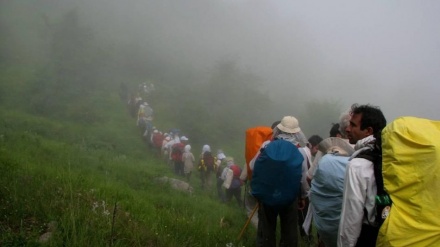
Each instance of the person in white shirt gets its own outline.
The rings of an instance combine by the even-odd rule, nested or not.
[[[338,246],[346,247],[353,246],[375,246],[379,227],[371,226],[375,221],[376,212],[375,207],[375,198],[377,190],[376,181],[374,173],[374,163],[366,159],[356,157],[363,152],[381,152],[381,131],[386,125],[386,120],[381,110],[377,107],[369,105],[360,105],[354,104],[351,109],[351,113],[350,123],[346,130],[348,139],[351,144],[355,144],[355,151],[351,157],[346,169],[344,183],[343,198],[341,216],[338,234]]]

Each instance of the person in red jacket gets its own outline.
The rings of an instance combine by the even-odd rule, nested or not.
[[[241,208],[243,206],[241,198],[241,188],[242,182],[240,179],[240,175],[242,170],[239,166],[235,164],[233,159],[232,158],[228,160],[227,161],[227,168],[231,169],[233,172],[233,178],[230,186],[226,191],[226,202],[230,202],[232,199],[232,197],[235,197],[238,204]]]

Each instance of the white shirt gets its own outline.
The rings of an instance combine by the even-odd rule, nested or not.
[[[303,157],[304,159],[302,163],[302,169],[301,188],[301,198],[305,198],[308,197],[308,192],[309,194],[310,187],[308,183],[306,177],[307,179],[308,164],[309,158],[305,149],[306,147],[300,147],[298,149]]]
[[[375,197],[377,192],[377,188],[374,173],[374,166],[372,162],[366,159],[360,158],[352,158],[347,166],[344,183],[343,201],[341,215],[340,224],[338,234],[338,246],[342,247],[355,246],[361,231],[363,224],[375,223]],[[368,221],[364,214],[364,208],[368,211]],[[354,157],[358,154],[356,153],[351,157]]]

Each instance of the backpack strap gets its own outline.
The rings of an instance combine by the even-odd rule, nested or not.
[[[391,205],[391,200],[388,194],[384,189],[384,185],[382,173],[382,156],[381,152],[373,150],[368,150],[363,152],[356,156],[356,158],[361,158],[366,159],[372,162],[373,164],[375,180],[376,180],[377,191],[375,199],[376,206],[376,210],[375,225],[368,221],[368,213],[365,207],[364,210],[364,214],[370,226],[375,226],[380,227],[384,221],[384,217],[382,217],[383,212],[385,208]]]

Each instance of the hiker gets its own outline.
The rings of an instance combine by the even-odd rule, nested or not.
[[[153,136],[154,134],[159,132],[159,130],[154,126],[152,126],[150,132],[152,132],[148,134],[148,140],[147,138],[148,146],[153,149],[154,149]]]
[[[354,153],[354,149],[348,142],[341,138],[337,137],[330,137],[320,142],[318,148],[320,152],[324,154],[318,162],[316,170],[311,183],[310,196],[310,202],[312,206],[309,209],[313,217],[315,226],[319,237],[319,242],[321,242],[327,247],[336,247],[342,202],[343,190],[346,167],[350,156]],[[346,138],[346,131],[340,131],[341,137]],[[339,124],[333,124],[332,129],[335,125],[339,126]]]
[[[349,146],[348,150],[353,150],[348,154],[351,155],[355,147],[348,143],[348,139],[346,139],[346,134],[345,129],[341,129],[336,132],[342,133],[341,138],[337,138],[333,136],[324,140],[319,143],[317,152],[311,166],[308,171],[307,179],[310,185],[313,183],[313,177],[323,156],[330,152],[334,152],[340,149],[331,150],[327,150],[328,143],[336,140],[338,145],[334,144],[332,145],[339,147]],[[319,200],[321,199],[316,199],[317,195],[325,197],[325,193],[332,189],[332,193],[335,194],[337,189],[337,185],[340,185],[341,180],[343,181],[345,173],[338,173],[343,176],[340,180],[332,179],[327,180],[325,175],[320,176],[326,181],[320,181],[316,183],[323,186],[319,187],[315,184],[315,205],[317,202],[326,203]],[[331,176],[336,177],[335,172],[341,170],[345,171],[345,167],[348,160],[341,164],[339,158],[334,159],[324,164],[329,163],[328,167],[322,171],[320,171],[320,174],[324,174],[329,171]],[[313,205],[310,203],[308,207],[306,219],[303,223],[302,227],[304,231],[310,234],[309,232],[311,228],[312,217],[315,217],[315,213]],[[341,207],[341,201],[339,207],[335,209],[339,213],[331,213],[333,221],[331,226],[329,225],[324,231],[332,231],[328,229],[336,229],[336,233],[332,234],[330,233],[325,236],[332,235],[336,240],[337,236],[337,227],[339,224],[339,218]],[[339,124],[333,124],[331,130],[332,132],[336,126],[342,126],[345,128],[349,123],[350,115],[348,111],[341,114],[339,120]],[[318,245],[321,246],[325,243],[321,241],[321,237],[318,230],[317,237],[318,235]],[[325,222],[325,219],[318,219],[318,229],[326,223],[319,223],[321,222]],[[342,186],[340,190],[341,194],[339,200],[342,200]],[[329,188],[326,188],[324,184],[329,182]],[[327,209],[321,207],[318,209],[324,211]],[[326,215],[321,218],[330,217],[331,216]],[[341,156],[348,156],[345,154]],[[342,155],[340,153],[336,155]],[[327,240],[326,242],[332,242]],[[334,222],[336,219],[337,223]]]
[[[184,136],[180,137],[182,138],[176,139],[175,138],[175,142],[171,147],[171,156],[172,162],[173,160],[175,174],[181,176],[185,176],[184,171],[183,155],[185,146],[188,140],[188,138]]]
[[[223,180],[226,180],[227,171],[228,169],[232,170],[232,177],[230,185],[226,189],[226,202],[230,202],[233,196],[234,197],[235,197],[240,208],[242,206],[241,193],[241,189],[242,181],[240,180],[241,168],[237,165],[235,163],[233,158],[231,157],[227,157],[229,158],[226,158],[227,165],[224,169],[221,176]]]
[[[343,199],[340,223],[338,235],[338,246],[375,246],[379,228],[369,225],[376,221],[375,199],[377,188],[374,172],[374,166],[373,162],[365,158],[356,157],[366,151],[381,155],[381,131],[386,125],[386,120],[381,110],[377,107],[369,105],[360,105],[354,104],[351,108],[351,114],[350,123],[346,130],[348,139],[351,144],[355,144],[355,152],[350,158],[346,171],[344,182]]]
[[[184,152],[182,158],[184,164],[184,168],[183,170],[184,174],[187,179],[188,183],[190,180],[190,179],[194,165],[195,160],[194,156],[191,152],[191,147],[188,143],[184,148]],[[183,137],[182,138],[183,140]]]
[[[336,124],[332,124],[332,127],[329,133],[329,136],[332,137],[337,137],[341,138],[343,136],[340,130],[340,124],[338,123],[334,123]]]
[[[347,128],[350,123],[350,111],[347,111],[342,113],[341,114],[339,118],[339,123],[333,125],[330,132],[333,133],[335,132],[334,129],[336,125],[339,126],[339,130],[336,132],[342,134],[338,137],[349,143],[345,129]],[[307,173],[307,179],[310,185],[310,183],[312,179],[318,163],[321,158],[324,154],[318,150],[318,151],[315,155],[314,159]],[[337,135],[334,135],[330,134],[330,137],[337,137]],[[354,148],[354,145],[350,144],[353,148]]]
[[[300,147],[299,149],[305,160],[307,167],[307,172],[310,168],[313,160],[318,151],[318,149],[319,143],[324,139],[318,135],[312,135],[308,140],[308,144],[304,147]],[[312,241],[312,237],[309,230],[307,233],[302,226],[305,220],[306,216],[308,212],[309,204],[309,200],[305,200],[305,205],[303,209],[298,209],[298,223],[300,235],[306,242],[310,242]],[[310,187],[310,182],[308,183]]]
[[[140,106],[144,103],[143,102],[142,98],[139,94],[138,92],[135,97],[133,101],[134,105],[134,116],[137,117],[136,124],[138,126],[139,126],[138,124],[139,118],[138,120],[138,115],[137,115],[139,111]]]
[[[313,159],[318,151],[318,147],[319,143],[324,139],[320,136],[318,135],[313,135],[308,139],[309,145],[309,147],[312,159]]]
[[[171,140],[171,138],[168,133],[165,133],[164,136],[164,141],[163,139],[161,148],[162,156],[162,157],[165,161],[167,163],[169,159],[169,154],[168,145],[167,145]]]
[[[144,101],[142,105],[139,107],[138,114],[138,125],[141,129],[143,133],[143,137],[144,139],[147,143],[148,144],[152,134],[153,128],[153,122],[152,124],[153,118],[153,110],[149,104],[145,101]]]
[[[151,139],[150,137],[153,131],[153,108],[145,101],[139,109],[139,111],[138,116],[142,124],[139,124],[139,126],[142,126],[144,130],[143,135],[144,139],[148,141]]]
[[[222,186],[224,180],[221,175],[222,175],[223,170],[225,167],[225,159],[226,157],[223,151],[219,149],[217,152],[216,171],[217,187],[217,191],[219,198],[221,202],[225,202],[226,200],[225,193]]]
[[[152,144],[154,152],[155,152],[158,157],[160,156],[161,152],[162,145],[165,137],[162,132],[156,129],[152,131],[154,132],[153,133],[151,139]]]
[[[252,171],[254,163],[260,153],[261,148],[271,141],[273,137],[273,129],[282,121],[278,120],[273,122],[271,126],[259,126],[250,128],[246,130],[245,158],[246,158],[245,168],[242,171],[240,178],[245,185],[245,191],[244,202],[246,210],[248,217],[252,217],[251,220],[252,224],[256,227],[258,227],[258,214],[255,214],[255,209],[259,203],[253,195],[252,197],[250,183],[248,183],[252,177]]]
[[[211,149],[209,145],[204,145],[202,148],[202,152],[200,156],[199,161],[198,169],[200,173],[201,183],[201,185],[202,189],[209,188],[211,185],[211,174],[213,173],[215,166],[215,161],[213,155],[212,157]]]
[[[438,194],[440,187],[439,179],[440,175],[440,121],[406,116],[395,119],[382,130],[382,163],[375,162],[375,171],[383,171],[376,174],[377,193],[376,202],[377,211],[381,217],[376,222],[381,227],[376,243],[376,247],[400,246],[437,246],[440,242],[440,220],[438,216],[440,201]]]
[[[279,246],[298,246],[298,217],[297,210],[304,208],[308,185],[306,179],[307,167],[304,162],[304,158],[298,148],[307,144],[307,140],[301,130],[297,119],[292,116],[286,116],[281,121],[273,130],[273,140],[266,144],[259,155],[254,164],[251,184],[252,188],[252,194],[256,197],[259,202],[258,215],[257,246],[277,246],[276,236],[277,218],[280,217],[281,237]],[[278,155],[280,160],[270,160],[275,163],[270,164],[264,163],[266,157],[274,156]],[[278,167],[285,167],[289,173],[276,172],[273,168],[281,169]],[[281,179],[282,175],[289,176],[290,179]],[[270,196],[264,194],[265,190],[269,190]],[[276,150],[270,150],[272,146]],[[273,198],[274,202],[268,200]]]
[[[175,169],[174,164],[174,162],[172,156],[172,146],[177,143],[180,143],[180,138],[178,134],[174,134],[170,133],[170,139],[165,145],[165,149],[167,150],[168,156],[167,162],[168,164],[169,165]]]

